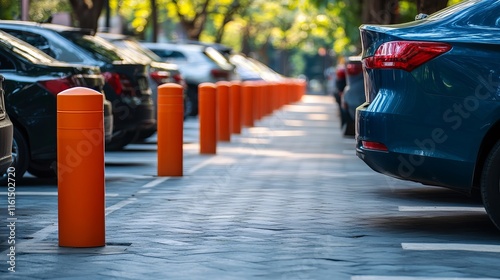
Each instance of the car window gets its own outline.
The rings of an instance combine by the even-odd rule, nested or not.
[[[54,61],[54,59],[42,52],[37,49],[33,46],[17,38],[4,33],[3,35],[0,35],[0,44],[2,48],[8,49],[14,53],[27,60],[33,63],[50,63]]]
[[[101,60],[112,63],[114,61],[119,61],[126,60],[126,58],[118,52],[115,46],[104,39],[97,36],[88,35],[75,32],[63,32],[62,36],[64,36],[76,44],[81,48],[85,50],[92,56],[97,60]]]
[[[6,57],[1,53],[0,54],[0,70],[15,70],[14,64],[13,63],[10,59]]]
[[[207,47],[204,52],[210,59],[219,65],[225,67],[231,67],[230,63],[228,61],[220,52],[215,49],[211,47]]]
[[[61,61],[72,62],[82,62],[85,60],[75,53],[67,50],[58,43],[53,40],[48,40],[44,35],[38,34],[32,32],[22,31],[16,30],[4,29],[4,31],[26,42],[40,50],[45,53],[51,57]]]
[[[181,52],[173,50],[156,49],[151,51],[153,51],[153,52],[165,60],[170,61],[178,61],[176,62],[183,61],[187,61],[187,57]]]

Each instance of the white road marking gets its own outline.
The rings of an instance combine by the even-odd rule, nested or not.
[[[399,206],[397,211],[406,212],[413,212],[411,211],[418,212],[432,211],[441,212],[439,211],[452,212],[477,212],[486,213],[484,207],[460,207],[440,206]]]
[[[351,280],[500,280],[497,278],[470,278],[448,277],[421,277],[415,276],[417,277],[407,276],[387,276],[383,275],[379,276],[369,275],[366,276],[362,275],[351,276]]]
[[[161,177],[147,183],[140,188],[152,188],[156,186],[161,183],[162,183],[167,180],[171,178],[169,177]]]
[[[134,197],[123,200],[107,208],[106,209],[106,216],[114,212],[115,211],[120,209],[127,205],[132,203],[136,201],[138,199],[137,198],[132,198]]]
[[[472,244],[450,243],[401,243],[402,248],[405,250],[420,250],[439,251],[443,250],[460,251],[489,252],[496,253],[500,253],[500,245],[484,244]]]

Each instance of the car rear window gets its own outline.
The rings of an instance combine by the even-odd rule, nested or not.
[[[92,56],[96,59],[111,63],[114,61],[122,61],[127,59],[125,57],[119,53],[115,46],[103,39],[97,36],[82,34],[75,32],[64,32],[64,36],[76,44],[81,48],[85,50]]]
[[[231,68],[231,64],[228,61],[220,52],[215,49],[211,47],[207,47],[204,52],[206,56],[207,56],[213,61],[217,64],[222,67],[227,67]]]
[[[50,63],[55,60],[49,56],[41,51],[30,45],[12,36],[9,36],[5,34],[0,34],[0,41],[1,47],[9,49],[21,57],[35,64],[44,63]]]

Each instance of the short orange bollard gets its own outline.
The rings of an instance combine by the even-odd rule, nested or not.
[[[254,89],[252,88],[256,87],[251,83],[247,82],[244,82],[241,89],[242,91],[241,105],[242,109],[242,122],[243,126],[248,127],[252,127],[254,126],[253,105],[253,93]]]
[[[242,122],[241,117],[242,116],[241,109],[241,84],[238,82],[232,82],[230,88],[230,117],[230,121],[231,133],[237,134],[241,134],[241,126]]]
[[[88,88],[77,87],[63,91],[57,95],[57,150],[58,172],[58,224],[59,246],[66,247],[94,247],[105,246],[105,189],[104,160],[104,135],[103,94]]]
[[[217,114],[216,112],[217,123],[216,127],[217,133],[217,139],[220,141],[230,141],[230,107],[229,109],[230,104],[229,95],[230,83],[225,81],[220,81],[216,83],[216,106]]]
[[[200,154],[216,154],[216,144],[217,140],[216,127],[216,85],[212,83],[201,83],[198,88],[199,110],[199,126],[200,148]]]
[[[158,86],[157,107],[157,176],[183,176],[183,137],[184,115],[184,109],[183,88],[181,85],[173,83],[168,83]]]

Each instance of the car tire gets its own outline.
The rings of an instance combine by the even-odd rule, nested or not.
[[[343,120],[341,126],[342,132],[344,136],[354,136],[355,134],[355,123],[353,119],[348,112],[344,110],[343,113]]]
[[[111,142],[106,144],[105,149],[108,151],[121,151],[127,145],[133,142],[137,137],[140,132],[132,131],[125,131],[117,135],[112,138]]]
[[[484,207],[490,218],[497,228],[500,229],[500,173],[497,171],[500,170],[500,140],[494,146],[487,157],[484,164],[483,170],[481,176],[481,193]]]
[[[20,181],[23,177],[28,167],[30,160],[30,156],[29,149],[26,138],[23,133],[14,126],[13,136],[12,153],[13,161],[11,167],[15,167],[15,175],[13,179],[15,179],[16,183]],[[9,182],[7,173],[3,174],[0,180],[1,184],[5,185]]]
[[[27,170],[29,173],[36,177],[41,178],[54,178],[58,175],[55,168],[57,168],[57,162],[36,162],[32,161],[29,166]]]

